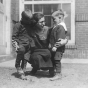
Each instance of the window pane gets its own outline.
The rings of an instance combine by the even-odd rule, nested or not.
[[[46,26],[52,27],[51,26],[51,16],[45,16]]]
[[[61,4],[52,4],[51,7],[52,12],[56,11],[61,8]]]
[[[53,0],[31,0],[34,1],[55,1]],[[57,1],[58,1],[59,0],[57,0]]]
[[[36,4],[38,5],[34,5],[34,12],[42,12],[42,5]]]
[[[54,0],[24,0],[27,1],[56,1]],[[57,1],[59,0],[55,0]]]
[[[34,1],[42,1],[42,0],[34,0]],[[32,0],[33,1],[33,0]]]
[[[39,5],[41,4],[37,4],[35,5],[34,6],[34,12],[43,12],[44,15],[51,15],[51,4],[49,5],[43,4]]]
[[[34,1],[32,0],[24,0],[27,1]]]
[[[67,16],[65,19],[65,22],[67,27],[69,39],[71,39],[71,4],[69,3],[66,3],[62,4],[62,7],[65,12]]]
[[[45,4],[47,5],[43,5],[43,11],[44,15],[51,15],[51,5],[49,4]]]
[[[24,9],[26,10],[30,9],[32,12],[32,5],[25,4]]]

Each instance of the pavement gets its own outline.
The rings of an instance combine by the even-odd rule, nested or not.
[[[61,63],[66,64],[72,64],[70,63],[75,64],[88,64],[88,59],[80,59],[74,58],[76,59],[63,58],[61,61]],[[0,62],[0,67],[12,67],[12,69],[15,65],[15,58],[10,59],[12,58],[8,59],[7,62],[5,58],[5,60],[3,59],[4,60]],[[31,65],[29,64],[27,64],[27,67],[31,67]]]
[[[18,75],[15,68],[15,59],[11,59],[13,60],[5,61],[0,63],[0,88],[88,88],[88,65],[87,60],[82,60],[80,59],[81,60],[75,59],[76,60],[63,59],[62,62],[62,78],[54,81],[50,81],[49,79],[50,77],[49,78],[49,73],[48,71],[44,71],[40,70],[37,72],[35,76],[32,76],[29,74],[31,70],[31,65],[29,64],[27,64],[27,68],[26,73],[27,80],[21,80]],[[83,64],[82,62],[83,61]]]
[[[10,67],[15,68],[15,57],[14,59],[6,61],[0,63],[0,67]],[[27,67],[31,67],[31,65],[29,64],[27,64]]]

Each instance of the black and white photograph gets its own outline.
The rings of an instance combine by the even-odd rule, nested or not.
[[[0,88],[88,88],[88,0],[0,0]]]

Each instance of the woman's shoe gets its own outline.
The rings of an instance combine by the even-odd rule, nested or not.
[[[49,73],[51,77],[53,77],[55,73],[54,70],[55,69],[51,67],[50,69],[49,67]]]
[[[37,69],[35,68],[33,68],[30,73],[31,75],[35,75],[37,71]]]

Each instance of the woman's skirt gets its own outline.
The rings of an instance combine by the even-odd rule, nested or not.
[[[34,50],[35,51],[31,54],[30,59],[30,65],[31,63],[33,67],[43,68],[52,67],[53,67],[53,65],[51,59],[51,54],[49,50],[47,49],[38,49]]]

